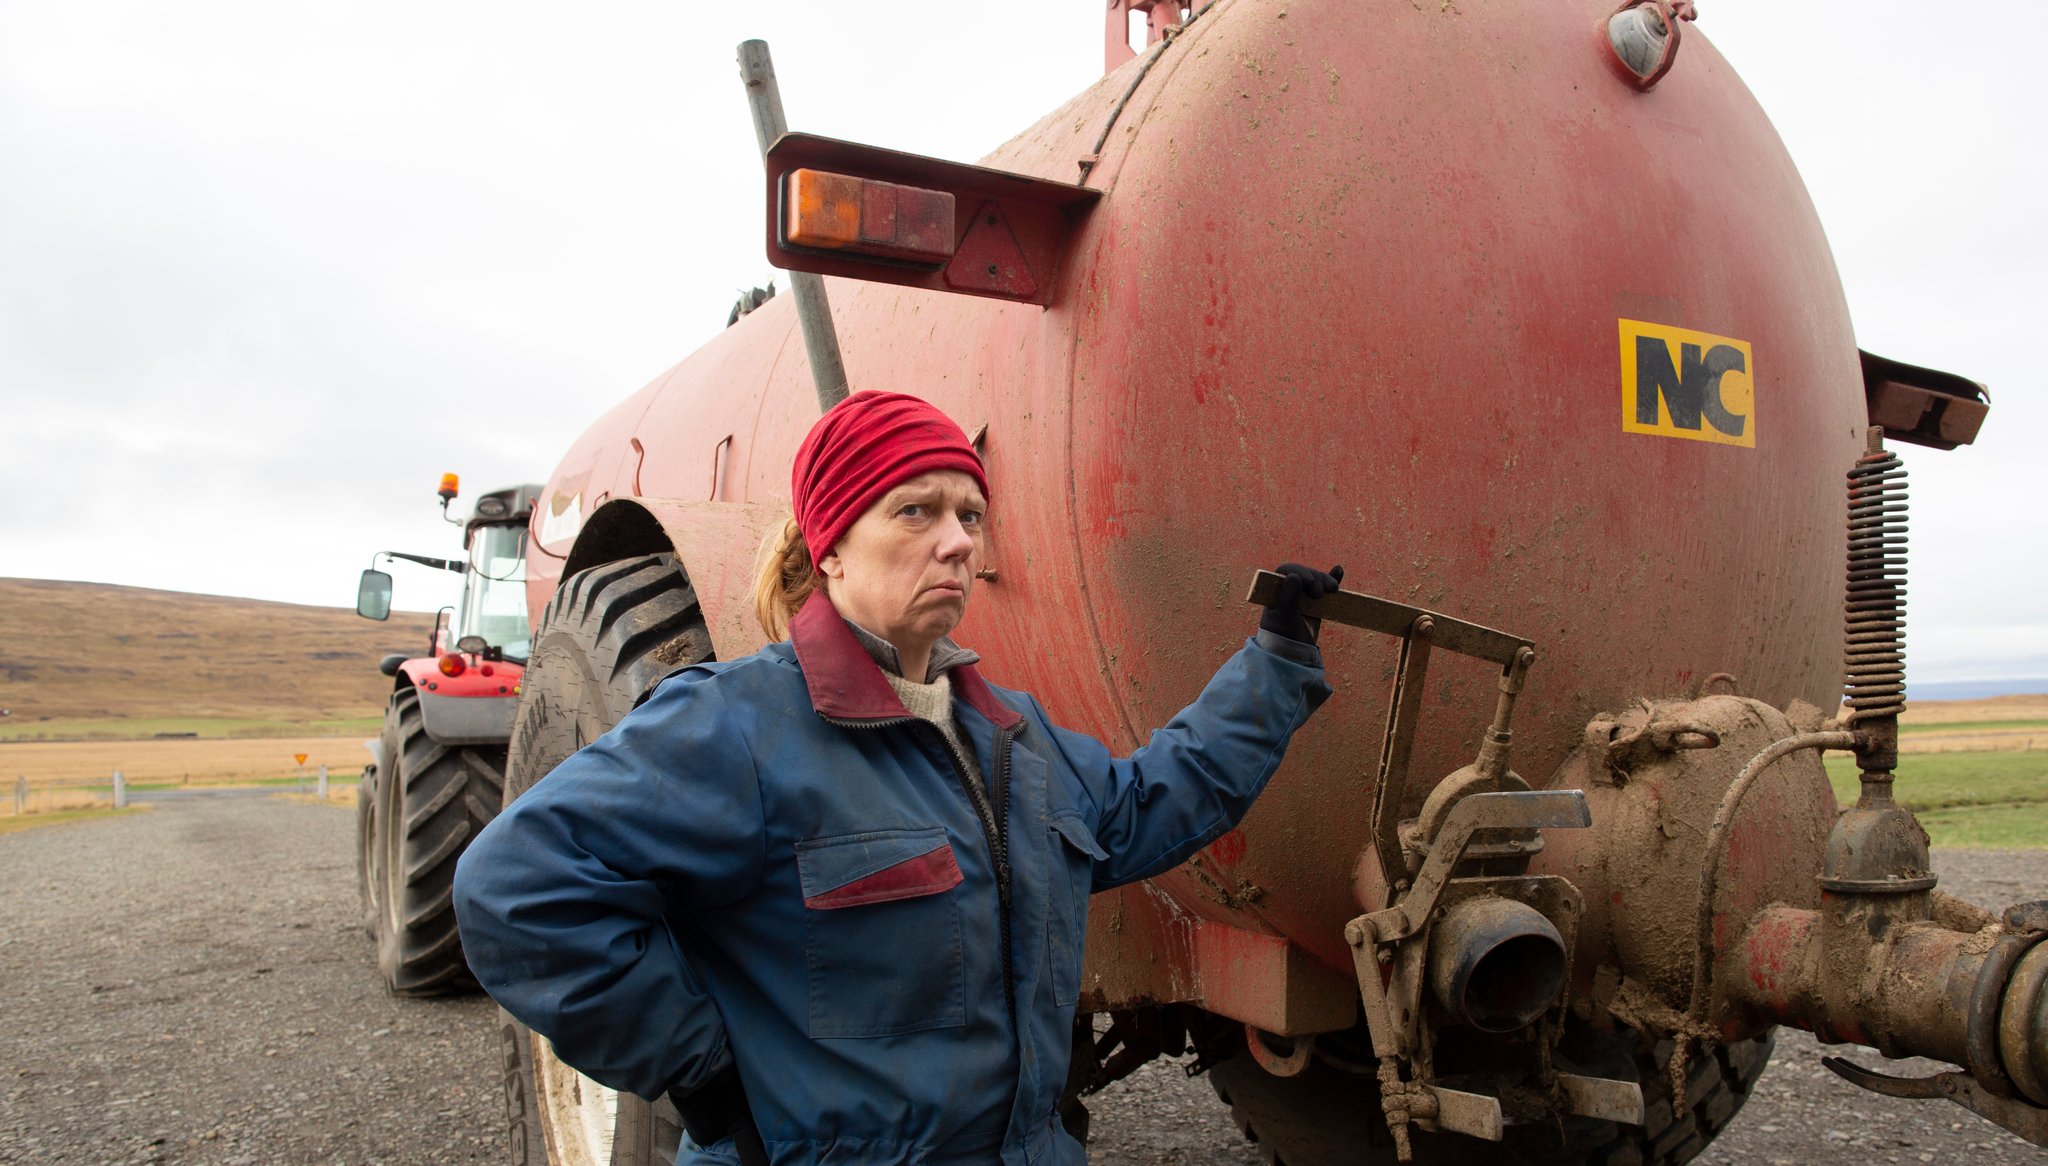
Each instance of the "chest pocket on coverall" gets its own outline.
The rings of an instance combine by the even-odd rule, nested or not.
[[[1045,821],[1049,832],[1050,873],[1047,945],[1055,1004],[1063,1006],[1077,1003],[1083,958],[1086,907],[1092,885],[1092,862],[1108,857],[1076,810],[1057,809],[1049,813]]]
[[[965,1025],[964,978],[959,895],[952,893],[963,877],[943,827],[869,832],[797,842],[796,855],[804,904],[809,1000],[808,1031],[812,1038],[874,1037]]]

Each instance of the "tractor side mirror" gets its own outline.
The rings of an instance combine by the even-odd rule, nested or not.
[[[408,657],[403,653],[391,653],[381,659],[379,665],[379,671],[389,677],[395,677],[399,669]]]
[[[387,573],[371,569],[363,571],[360,579],[356,610],[359,616],[380,621],[387,620],[390,616],[392,593],[392,577]]]
[[[456,648],[460,652],[479,655],[487,651],[490,646],[486,640],[480,636],[471,635],[461,637],[457,642]]]

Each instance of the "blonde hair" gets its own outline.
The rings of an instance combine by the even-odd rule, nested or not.
[[[758,557],[755,590],[756,615],[770,642],[786,639],[790,620],[812,593],[823,589],[823,578],[813,561],[795,519],[792,515],[786,519],[779,531],[772,527],[761,545]]]

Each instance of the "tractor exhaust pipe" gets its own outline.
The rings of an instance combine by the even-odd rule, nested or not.
[[[1514,1032],[1534,1022],[1556,1004],[1567,974],[1567,956],[1561,935],[1549,919],[1526,903],[1488,895],[1456,905],[1434,932],[1428,962],[1431,986],[1439,1002],[1460,1023],[1490,1033]]]

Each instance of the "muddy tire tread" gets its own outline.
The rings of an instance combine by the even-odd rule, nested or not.
[[[1417,1166],[1641,1166],[1680,1166],[1696,1157],[1733,1120],[1768,1063],[1773,1037],[1769,1034],[1693,1057],[1684,1107],[1674,1113],[1664,1072],[1672,1048],[1666,1041],[1638,1054],[1638,1066],[1645,1093],[1645,1125],[1640,1128],[1617,1126],[1615,1139],[1594,1149],[1546,1159],[1529,1159],[1502,1145],[1472,1141],[1469,1151],[1427,1152],[1418,1147]],[[1367,1145],[1362,1138],[1353,1139],[1342,1156],[1283,1153],[1275,1144],[1279,1137],[1262,1137],[1261,1122],[1287,1119],[1283,1114],[1262,1115],[1233,1096],[1219,1074],[1210,1077],[1220,1099],[1230,1106],[1233,1123],[1256,1149],[1263,1166],[1349,1166],[1396,1162],[1392,1145]],[[1377,1089],[1360,1078],[1358,1104],[1377,1110]]]

